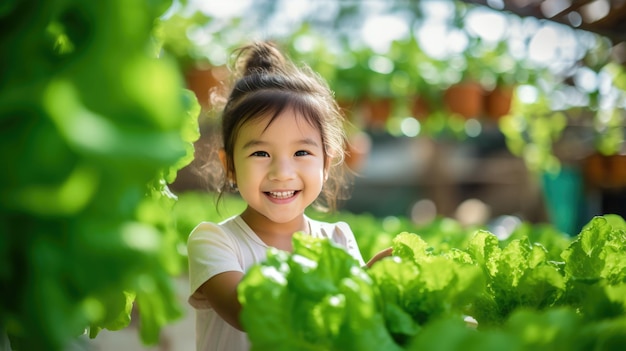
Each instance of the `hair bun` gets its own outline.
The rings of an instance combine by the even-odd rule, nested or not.
[[[241,76],[243,76],[265,72],[275,73],[282,70],[286,66],[286,62],[285,58],[274,44],[270,42],[256,42],[240,49],[237,56],[238,70]]]

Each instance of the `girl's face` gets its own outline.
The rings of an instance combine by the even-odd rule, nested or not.
[[[320,131],[291,109],[286,109],[268,126],[269,117],[245,123],[240,129],[235,143],[233,156],[236,181],[240,194],[249,206],[247,211],[260,221],[269,220],[268,224],[284,224],[301,221],[304,211],[318,196],[326,179],[328,170],[325,166],[325,156]]]

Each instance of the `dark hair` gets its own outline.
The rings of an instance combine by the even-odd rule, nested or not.
[[[272,42],[257,42],[235,50],[234,67],[236,74],[236,80],[222,113],[222,126],[221,131],[226,158],[226,172],[223,185],[234,175],[233,151],[237,135],[243,124],[270,115],[269,126],[286,108],[291,108],[309,123],[320,131],[323,146],[325,163],[333,162],[329,168],[329,176],[315,205],[319,209],[335,209],[337,199],[347,195],[345,183],[347,182],[345,167],[343,163],[346,141],[343,116],[327,83],[307,66],[298,67],[284,57]]]

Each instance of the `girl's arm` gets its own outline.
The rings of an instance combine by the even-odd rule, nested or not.
[[[370,259],[366,264],[367,268],[371,268],[372,265],[378,261],[385,257],[391,256],[392,254],[392,248],[390,247],[379,252]]]
[[[242,308],[239,302],[237,292],[237,287],[244,275],[242,272],[234,271],[229,271],[218,274],[211,278],[200,286],[199,290],[207,299],[212,308],[228,323],[236,329],[243,331],[242,327],[239,320],[239,316]]]
[[[228,271],[216,275],[201,285],[198,290],[205,296],[213,309],[228,323],[236,329],[243,331],[239,318],[242,307],[238,300],[237,289],[238,285],[245,275],[241,272],[235,271]],[[366,265],[369,268],[379,260],[392,254],[392,248],[388,248],[379,252],[368,261]]]

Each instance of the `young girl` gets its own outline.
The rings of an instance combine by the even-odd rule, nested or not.
[[[332,210],[335,205],[335,197],[343,184],[335,176],[343,161],[345,140],[342,117],[331,91],[321,78],[307,69],[297,67],[289,61],[271,43],[261,42],[240,49],[236,60],[242,76],[236,82],[222,113],[222,127],[223,147],[219,155],[229,187],[237,189],[247,206],[243,213],[218,224],[202,222],[191,232],[188,241],[189,268],[191,295],[188,302],[196,309],[197,351],[230,350],[249,350],[250,344],[239,322],[240,305],[237,296],[237,286],[250,266],[264,260],[269,246],[291,252],[293,233],[300,231],[315,237],[328,238],[342,245],[356,260],[365,265],[352,232],[346,223],[326,223],[310,219],[304,213],[305,209],[318,200]],[[368,265],[392,252],[385,250],[374,257]]]

